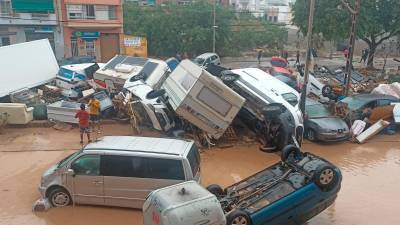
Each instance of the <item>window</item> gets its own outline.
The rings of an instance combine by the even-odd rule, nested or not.
[[[197,148],[196,145],[193,145],[189,152],[187,157],[190,164],[190,165],[192,172],[192,173],[194,177],[199,169],[200,165],[200,156]]]
[[[95,51],[95,45],[94,41],[85,41],[86,55],[89,56],[95,57],[96,56]]]
[[[181,82],[182,87],[186,90],[189,91],[192,87],[194,84],[196,80],[195,78],[188,73],[183,77],[183,78]]]
[[[85,155],[75,160],[77,161],[74,161],[71,167],[74,171],[76,175],[99,176],[97,175],[101,174],[99,173],[100,169],[100,156],[98,155]]]
[[[149,158],[143,157],[123,156],[106,155],[102,157],[101,167],[102,175],[106,176],[125,177],[148,178],[159,179],[163,179],[184,180],[184,174],[182,165],[181,161],[177,160],[167,159]]]
[[[207,87],[203,87],[201,91],[199,93],[197,97],[197,99],[201,101],[201,102],[217,112],[222,116],[226,116],[229,111],[231,108],[231,104],[226,101],[218,95],[216,94],[208,88]]]
[[[391,101],[387,99],[380,99],[382,100],[378,100],[378,102],[377,106],[385,106],[390,105]]]
[[[0,37],[0,46],[5,46],[10,45],[10,38],[8,37]]]
[[[93,5],[67,5],[67,10],[69,19],[95,19],[95,6]]]
[[[72,57],[77,56],[78,56],[78,47],[77,40],[76,38],[72,38],[71,36],[71,53]]]
[[[12,12],[11,8],[11,4],[10,0],[0,0],[0,16],[10,16]]]
[[[84,5],[85,13],[85,19],[95,19],[95,9],[94,5]]]
[[[108,17],[110,20],[114,20],[117,19],[116,10],[116,6],[108,6]]]
[[[146,158],[148,165],[147,163],[148,168],[147,175],[149,178],[160,179],[185,180],[184,175],[182,164],[182,162],[178,160],[167,159],[151,158]]]
[[[278,22],[278,17],[276,16],[274,16],[273,19],[274,22]]]
[[[286,94],[282,94],[282,96],[287,102],[293,106],[296,106],[298,104],[298,100],[296,95],[292,93],[284,93]]]

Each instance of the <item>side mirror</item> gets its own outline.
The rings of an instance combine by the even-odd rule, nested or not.
[[[74,170],[70,168],[70,169],[67,170],[66,174],[71,176],[74,177],[75,175],[75,174]]]

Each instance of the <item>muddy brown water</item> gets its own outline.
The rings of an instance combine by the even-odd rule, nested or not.
[[[56,131],[50,128],[38,128],[16,129],[12,128],[0,136],[0,225],[20,225],[24,224],[37,225],[142,225],[142,216],[140,210],[105,207],[81,206],[72,206],[64,208],[52,209],[42,213],[35,213],[31,212],[32,204],[40,197],[37,189],[41,174],[52,164],[79,148],[77,128],[70,131]],[[393,136],[378,136],[367,143],[362,145],[348,143],[329,145],[323,145],[304,142],[303,150],[315,153],[329,160],[340,168],[343,174],[342,188],[335,203],[325,211],[308,222],[309,225],[393,225],[400,224],[399,208],[400,196],[400,135]],[[231,148],[205,150],[201,155],[202,159],[202,182],[204,186],[215,182],[225,187],[231,184],[277,162],[280,157],[276,154],[260,152],[257,145],[239,145]],[[104,128],[105,134],[124,135],[130,134],[129,126],[109,125]]]

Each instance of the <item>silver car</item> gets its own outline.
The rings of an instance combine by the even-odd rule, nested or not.
[[[147,195],[153,190],[189,180],[200,182],[200,156],[198,150],[193,141],[162,138],[119,136],[107,136],[94,143],[89,144],[81,150],[70,155],[46,171],[42,177],[39,189],[42,197],[48,199],[52,206],[59,207],[66,206],[74,202],[78,204],[87,204],[137,208],[141,208]]]

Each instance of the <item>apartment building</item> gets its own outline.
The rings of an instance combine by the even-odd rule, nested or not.
[[[57,26],[56,8],[54,4],[53,0],[42,0],[38,1],[32,0],[0,0],[0,46],[2,46],[24,42],[48,38],[58,59],[63,58],[63,39],[61,30]]]
[[[98,62],[106,62],[117,54],[121,52],[123,37],[123,21],[122,0],[56,0],[60,2],[62,19],[62,24],[64,36],[65,57],[80,56],[94,56]]]

